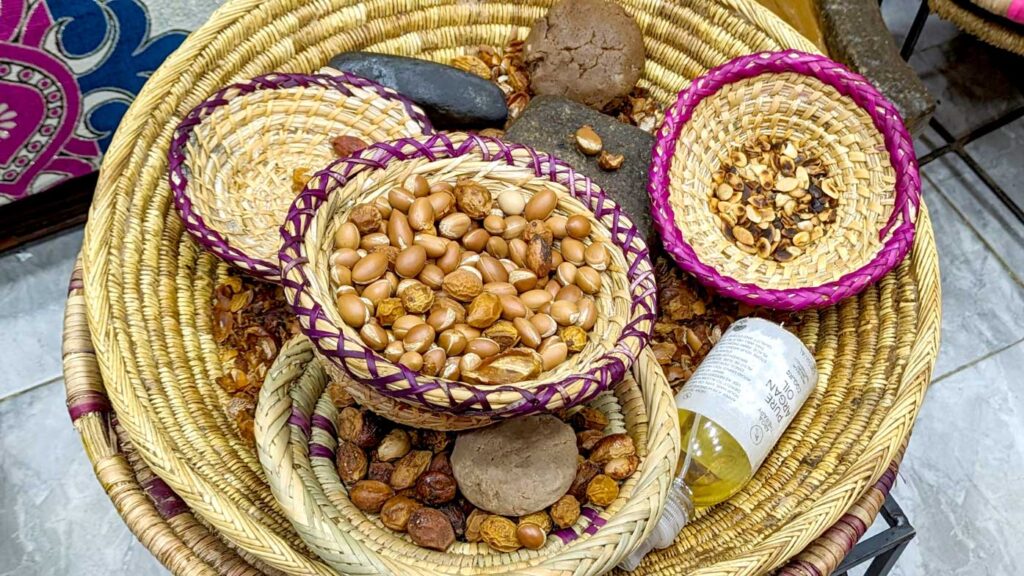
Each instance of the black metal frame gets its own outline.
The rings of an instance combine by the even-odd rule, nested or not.
[[[864,576],[884,576],[888,574],[910,542],[916,536],[916,531],[894,499],[888,494],[880,512],[889,526],[887,530],[860,542],[855,546],[836,570],[835,576],[846,576],[849,570],[864,563],[871,562]]]

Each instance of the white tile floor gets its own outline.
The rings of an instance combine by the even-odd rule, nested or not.
[[[894,493],[919,533],[894,571],[897,576],[997,576],[1014,574],[1024,562],[1020,539],[1024,534],[1024,394],[1018,376],[1024,357],[1024,230],[958,161],[952,158],[932,163],[923,170],[924,192],[933,217],[942,268],[943,306],[943,344],[932,387],[925,402]],[[125,528],[96,481],[64,409],[59,354],[61,317],[67,280],[82,234],[75,231],[0,256],[0,449],[0,576],[36,575],[155,574],[166,573]],[[940,100],[939,118],[958,134],[1024,102],[1021,86],[1024,61],[985,46],[932,16],[912,63]],[[1012,195],[1024,200],[1024,164],[1019,145],[1024,138],[1024,120],[980,140],[970,149]],[[885,0],[884,13],[898,41],[908,26],[918,0]],[[935,135],[920,140],[919,153],[937,146]]]

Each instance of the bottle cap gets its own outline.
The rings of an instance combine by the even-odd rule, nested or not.
[[[627,571],[631,571],[637,568],[645,556],[654,548],[662,549],[671,545],[681,530],[688,522],[692,509],[687,488],[677,479],[670,488],[663,512],[650,535],[631,553],[619,563],[619,568]]]

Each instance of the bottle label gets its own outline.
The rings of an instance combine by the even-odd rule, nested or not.
[[[760,466],[817,383],[817,372],[814,357],[798,338],[777,324],[756,317],[735,322],[705,358],[677,396],[676,406],[707,418],[726,430],[741,446],[749,458],[752,471]]]

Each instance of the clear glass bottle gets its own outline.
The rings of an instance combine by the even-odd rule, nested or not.
[[[817,384],[817,371],[813,356],[798,338],[779,325],[762,319],[750,318],[734,323],[710,352],[676,397],[683,449],[663,513],[649,537],[618,566],[626,570],[634,570],[651,549],[668,547],[692,516],[694,508],[711,506],[726,500],[739,491],[752,477]]]

